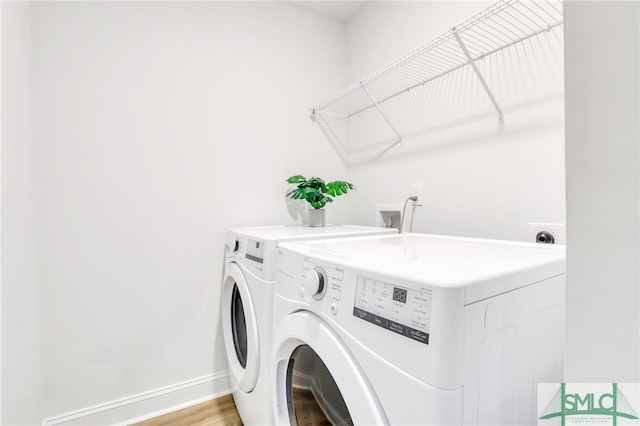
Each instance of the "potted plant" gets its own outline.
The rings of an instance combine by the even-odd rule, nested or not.
[[[326,182],[320,178],[314,177],[307,179],[301,175],[295,175],[287,178],[288,183],[296,185],[296,188],[286,194],[288,197],[295,200],[306,200],[312,208],[309,211],[309,226],[325,226],[325,212],[324,208],[327,203],[333,202],[333,198],[345,194],[350,190],[355,190],[354,184],[344,181],[338,181]]]

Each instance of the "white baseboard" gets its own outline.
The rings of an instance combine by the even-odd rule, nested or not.
[[[154,390],[70,412],[46,419],[42,426],[73,425],[119,425],[130,424],[213,399],[231,392],[229,377],[229,371],[204,376]]]

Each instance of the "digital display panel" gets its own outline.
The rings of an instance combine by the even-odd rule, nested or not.
[[[358,318],[421,343],[429,344],[432,291],[427,288],[405,288],[386,282],[363,276],[358,276],[356,284],[356,291],[353,315]]]
[[[403,303],[406,303],[407,299],[407,290],[402,288],[394,287],[393,292],[393,300],[396,301]]]

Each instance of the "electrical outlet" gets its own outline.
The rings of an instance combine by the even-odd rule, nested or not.
[[[416,196],[417,198],[413,205],[420,206],[422,205],[422,183],[418,182],[419,183],[413,183],[411,187],[411,196]]]
[[[538,239],[543,239],[546,237],[543,235],[538,235],[545,232],[549,234],[553,237],[554,244],[566,245],[566,228],[565,224],[557,223],[529,223],[528,241],[533,242],[539,242]]]

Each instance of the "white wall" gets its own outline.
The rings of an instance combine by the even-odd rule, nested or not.
[[[570,1],[565,3],[566,76],[567,234],[567,252],[568,266],[566,376],[567,381],[597,382],[640,382],[640,270],[640,230],[638,221],[640,216],[640,129],[638,123],[640,115],[640,7],[638,2],[584,2]]]
[[[563,72],[563,40],[561,28],[556,29],[486,58],[477,64],[505,113],[505,124],[499,125],[496,111],[471,68],[466,67],[401,97],[381,105],[404,139],[404,147],[397,146],[378,156],[394,139],[374,108],[353,118],[350,123],[351,177],[354,182],[364,182],[352,198],[355,206],[352,218],[365,217],[369,224],[376,224],[375,206],[379,203],[402,204],[411,193],[411,183],[423,183],[424,206],[416,209],[413,231],[420,232],[517,240],[527,240],[529,222],[565,223]],[[349,23],[347,29],[349,82],[356,82],[419,45],[432,39],[491,4],[486,2],[429,2],[372,2]]]
[[[0,422],[7,425],[40,423],[42,418],[42,377],[41,373],[39,316],[36,265],[34,166],[34,146],[32,136],[32,118],[31,85],[32,67],[30,53],[30,5],[25,2],[3,2],[1,3],[2,13],[1,30],[2,42],[2,135],[1,189],[2,265],[2,327],[1,331],[2,343],[1,361],[2,371],[2,415]]]
[[[358,149],[358,138],[374,146],[354,154],[355,164],[348,169],[307,116],[306,109],[486,6],[478,2],[371,2],[345,30],[341,25],[277,3],[55,3],[2,4],[2,423],[38,423],[41,419],[226,371],[217,321],[218,291],[225,229],[234,225],[294,223],[284,200],[284,178],[295,173],[314,173],[330,178],[348,177],[359,190],[335,202],[328,211],[328,221],[374,224],[375,203],[403,203],[413,182],[423,182],[425,205],[415,212],[414,231],[525,240],[530,221],[564,222],[564,104],[562,34],[555,31],[484,61],[479,65],[506,113],[504,126],[498,126],[494,109],[469,69],[453,74],[430,87],[425,108],[398,104],[390,112],[406,135],[404,145],[373,161],[378,141],[361,128],[370,118],[355,124],[351,149]],[[631,68],[626,75],[595,69],[610,76],[598,86],[580,79],[591,57],[580,48],[606,39],[584,41],[593,28],[569,21],[567,71],[573,83],[567,90],[567,132],[569,267],[567,380],[637,380],[638,313],[638,182],[637,121],[619,113],[619,100],[628,114],[637,116],[637,101],[622,96],[639,90]],[[636,2],[608,15],[620,32],[606,34],[637,52],[638,32],[623,19],[639,15]],[[596,23],[604,6],[578,10],[568,1],[566,19]],[[615,81],[614,102],[593,103],[583,97],[608,96],[605,83]],[[620,129],[616,150],[609,149],[611,129]],[[594,351],[591,330],[607,337]],[[614,321],[629,321],[626,329],[610,334]],[[45,405],[40,405],[40,379],[44,378]],[[582,105],[593,105],[617,112],[611,115]],[[614,238],[606,249],[595,241]],[[613,56],[614,65],[628,56]],[[43,368],[37,355],[42,344]],[[602,274],[618,270],[614,278]]]
[[[345,85],[344,26],[276,2],[45,2],[33,4],[32,27],[37,212],[40,298],[42,311],[46,416],[51,417],[227,370],[218,323],[218,299],[225,232],[229,226],[294,223],[285,203],[286,177],[300,173],[317,174],[330,179],[347,178],[347,169],[308,118],[307,108],[324,95]],[[337,200],[328,210],[328,221],[346,222],[348,200]]]

